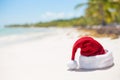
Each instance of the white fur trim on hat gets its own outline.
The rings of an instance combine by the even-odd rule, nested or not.
[[[84,56],[81,55],[79,58],[79,60],[80,68],[89,69],[94,69],[105,68],[113,65],[113,59],[112,52],[108,51],[105,52],[107,53],[102,55],[92,56],[88,57]]]
[[[77,62],[78,61],[72,60],[67,64],[67,65],[69,69],[76,69],[78,65]]]

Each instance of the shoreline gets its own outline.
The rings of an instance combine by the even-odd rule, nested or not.
[[[22,43],[20,42],[25,42],[33,40],[41,39],[47,37],[56,35],[57,32],[57,34],[61,31],[59,29],[55,28],[38,28],[40,29],[44,29],[44,31],[40,32],[42,31],[32,32],[20,33],[22,34],[18,33],[18,34],[13,33],[15,34],[4,35],[0,36],[0,45],[1,43],[0,47],[1,47],[8,44],[9,46],[9,44],[20,43],[18,42]],[[29,29],[28,27],[27,29]]]

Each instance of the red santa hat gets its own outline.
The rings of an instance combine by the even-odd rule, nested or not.
[[[80,66],[80,68],[90,69],[103,68],[110,66],[113,64],[113,58],[111,52],[107,50],[105,50],[101,44],[92,38],[90,37],[83,37],[79,39],[74,43],[74,44],[73,46],[71,59],[70,63],[68,63],[69,70],[70,69],[76,69],[78,65],[76,61],[75,60],[75,54],[78,48],[79,48],[81,49],[80,54],[79,62]]]

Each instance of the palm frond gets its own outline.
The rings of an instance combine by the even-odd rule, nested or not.
[[[77,9],[84,6],[85,5],[89,3],[82,3],[77,5],[76,5],[74,9]]]

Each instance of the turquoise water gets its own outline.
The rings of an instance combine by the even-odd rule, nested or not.
[[[56,29],[51,28],[53,29],[49,28],[0,28],[0,47],[4,47],[8,45],[11,45],[24,42],[29,42],[27,41],[42,39],[49,36],[54,35],[54,31],[55,33]]]
[[[5,36],[14,35],[15,34],[16,35],[28,33],[39,32],[48,32],[48,29],[44,28],[0,28],[0,36]]]

